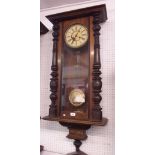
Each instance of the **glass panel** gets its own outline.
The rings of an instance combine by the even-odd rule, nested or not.
[[[61,102],[61,116],[64,118],[81,119],[87,119],[88,117],[88,95],[87,97],[88,91],[89,63],[89,52],[88,45],[86,45],[79,50],[79,49],[72,49],[68,47],[67,47],[64,42],[64,49],[62,55],[62,80],[61,85],[62,89]]]

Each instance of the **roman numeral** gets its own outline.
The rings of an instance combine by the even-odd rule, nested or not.
[[[81,33],[85,31],[85,29],[81,31]]]
[[[85,40],[85,38],[81,37],[82,40]]]

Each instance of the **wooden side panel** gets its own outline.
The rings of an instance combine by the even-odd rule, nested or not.
[[[62,45],[62,22],[60,22],[59,25],[59,33],[60,31],[58,38],[59,38],[58,41],[58,49],[57,53],[58,57],[57,56],[58,71],[58,89],[57,94],[58,98],[57,99],[57,103],[58,107],[57,108],[58,112],[58,116],[60,116],[60,110],[61,106],[60,108],[61,102],[61,61],[62,63],[61,59]]]
[[[93,32],[94,34],[93,29],[93,16],[90,16],[90,24],[89,22],[90,26],[90,72],[89,79],[90,83],[89,81],[90,85],[89,83],[90,88],[89,92],[90,94],[89,99],[90,97],[89,101],[90,99],[90,110],[89,108],[90,116],[89,114],[91,120],[92,118],[92,112],[91,114],[93,107],[93,103],[92,99],[93,95],[93,91],[92,84],[93,86],[92,79],[93,66],[94,62],[94,37]]]

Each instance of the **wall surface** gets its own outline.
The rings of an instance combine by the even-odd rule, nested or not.
[[[92,1],[90,0],[40,0],[40,8],[43,9],[50,8],[52,5],[52,7],[56,7],[62,5],[71,4],[79,2]]]
[[[88,137],[87,141],[83,141],[83,145],[81,146],[81,150],[82,150],[90,155],[114,155],[114,127],[115,129],[114,120],[114,82],[115,78],[114,67],[114,54],[115,48],[114,41],[114,8],[107,5],[108,18],[107,22],[100,25],[102,26],[100,40],[101,46],[101,57],[102,69],[101,67],[102,75],[102,80],[103,84],[102,91],[102,100],[101,105],[103,109],[103,116],[108,118],[109,120],[108,124],[104,127],[92,127],[87,131]],[[68,132],[67,128],[63,127],[56,122],[52,122],[41,120],[41,143],[47,151],[52,152],[63,154],[74,151],[73,141],[66,138]],[[48,113],[50,102],[49,96],[50,94],[49,87],[51,70],[50,70],[52,55],[52,35],[50,30],[47,34],[41,36],[40,44],[41,46],[41,67],[40,65],[41,71],[41,89],[40,87],[41,105],[40,107],[41,111],[41,117],[48,115]]]

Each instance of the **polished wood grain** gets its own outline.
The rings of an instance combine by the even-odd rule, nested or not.
[[[90,85],[89,88],[90,88],[89,91],[90,96],[89,97],[90,104],[89,111],[90,115],[88,116],[90,116],[90,120],[94,120],[92,118],[92,114],[91,114],[93,107],[93,97],[92,99],[93,93],[93,89],[92,85],[93,87],[92,80],[93,65],[94,63],[94,37],[93,33],[94,35],[93,26],[93,16],[88,17],[90,18],[89,22],[90,28],[90,69],[88,70],[90,70],[89,74],[90,72],[89,77],[90,77],[89,80]]]
[[[62,47],[63,49],[62,44],[62,36],[63,38],[62,29],[62,24],[60,21],[59,26],[59,32],[58,37],[59,38],[58,41],[57,45],[58,43],[57,56],[57,62],[58,70],[57,74],[58,72],[58,78],[57,76],[58,80],[57,92],[57,96],[58,96],[56,103],[57,101],[57,108],[58,116],[60,116],[61,104],[61,80],[62,72],[62,68],[61,64],[62,66],[62,60],[61,62],[62,56],[61,58],[62,51]]]

